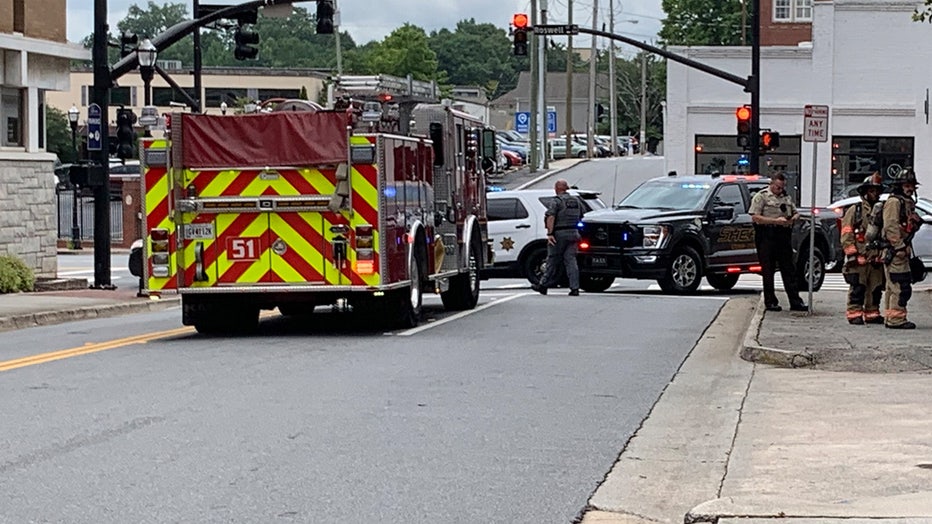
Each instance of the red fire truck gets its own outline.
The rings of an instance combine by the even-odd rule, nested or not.
[[[483,158],[494,153],[494,136],[480,121],[445,104],[415,104],[404,133],[371,132],[374,105],[350,103],[329,110],[306,104],[283,102],[278,111],[225,116],[174,114],[165,138],[142,140],[144,223],[144,279],[148,295],[180,293],[183,307],[182,322],[206,333],[246,331],[256,328],[260,310],[277,308],[284,315],[308,314],[316,307],[333,304],[370,318],[408,327],[418,324],[424,291],[439,293],[446,310],[474,309],[479,297],[479,272],[492,258],[487,234]]]

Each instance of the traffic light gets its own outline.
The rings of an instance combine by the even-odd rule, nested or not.
[[[596,121],[599,122],[603,122],[605,118],[605,108],[603,104],[597,103],[595,107]]]
[[[334,34],[334,17],[335,11],[334,2],[331,0],[317,0],[316,21],[317,21],[316,30],[316,34]]]
[[[512,25],[514,26],[513,33],[513,37],[514,55],[519,56],[526,56],[528,53],[528,34],[527,30],[528,24],[528,18],[527,14],[521,13],[515,13],[513,17]]]
[[[124,32],[126,31],[120,33],[120,57],[125,57],[130,54],[136,49],[138,42],[138,36],[131,32]]]
[[[780,144],[780,133],[768,130],[761,131],[760,139],[761,151],[770,151],[778,148]]]
[[[252,46],[259,44],[259,35],[255,31],[242,27],[238,27],[234,35],[235,46],[234,55],[237,60],[255,59],[258,54],[258,48]]]
[[[117,111],[117,147],[116,156],[124,160],[133,157],[134,151],[134,144],[136,136],[134,126],[136,120],[136,116],[131,109],[121,107]]]
[[[751,138],[750,134],[751,128],[751,106],[745,105],[736,109],[737,127],[737,145],[746,150],[750,148],[751,144]]]

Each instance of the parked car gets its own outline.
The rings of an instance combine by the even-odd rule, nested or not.
[[[922,197],[918,197],[916,204],[916,208],[923,221],[923,225],[915,234],[912,242],[915,255],[921,258],[927,270],[932,270],[932,200]],[[846,209],[853,204],[860,201],[860,196],[846,198],[832,203],[829,208],[835,210],[839,217],[843,216]],[[838,260],[836,267],[839,271],[843,264],[843,260]],[[880,200],[885,201],[890,195],[886,193],[881,195]],[[839,251],[842,249],[839,244]]]
[[[496,130],[495,135],[509,142],[518,143],[528,143],[528,138],[520,133],[514,130]]]
[[[522,146],[515,145],[504,140],[498,139],[497,143],[499,147],[502,151],[510,151],[517,154],[521,157],[522,163],[526,163],[530,152],[529,148],[526,148]]]
[[[525,277],[533,284],[537,284],[545,269],[547,245],[544,217],[548,205],[555,195],[552,189],[540,190],[510,190],[487,193],[488,234],[494,250],[494,265],[484,270],[485,276],[518,277]],[[606,208],[605,204],[599,197],[599,192],[571,189],[570,193],[580,197],[586,212]]]
[[[507,167],[512,168],[517,167],[521,167],[524,163],[522,157],[517,153],[512,151],[506,150],[500,151],[508,163]]]
[[[568,156],[567,153],[566,142],[564,138],[556,138],[548,141],[548,147],[553,158],[558,159],[567,157],[567,156],[580,158],[584,158],[588,156],[586,146],[573,142],[570,147],[570,153]]]
[[[753,194],[767,186],[770,180],[756,176],[724,175],[675,175],[648,180],[639,186],[613,208],[587,213],[582,220],[579,260],[581,275],[585,277],[598,276],[608,280],[608,286],[616,277],[657,280],[663,292],[681,294],[696,292],[704,276],[715,289],[728,290],[735,286],[741,273],[761,271],[755,244],[755,232],[748,208]],[[839,241],[835,214],[826,212],[816,220],[814,232],[810,230],[810,221],[805,219],[809,210],[799,209],[804,219],[793,224],[792,241],[800,289],[808,287],[810,233],[814,238],[813,265],[811,269],[815,290],[819,289],[824,279],[825,260],[835,260]]]

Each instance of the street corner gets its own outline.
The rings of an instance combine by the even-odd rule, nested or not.
[[[807,350],[788,350],[762,345],[759,341],[762,329],[764,329],[764,320],[766,312],[762,294],[755,306],[742,343],[740,354],[741,358],[746,361],[778,367],[792,368],[811,367],[814,363],[814,356]]]
[[[585,513],[579,524],[655,524],[658,522],[644,517],[634,515],[598,510],[592,510]]]

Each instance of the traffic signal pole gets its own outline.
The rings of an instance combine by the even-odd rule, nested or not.
[[[745,90],[751,94],[751,107],[749,164],[750,174],[760,174],[760,48],[760,0],[752,0],[751,27],[751,73]]]
[[[94,199],[94,282],[91,287],[95,289],[115,289],[111,282],[110,215],[109,156],[109,97],[111,82],[108,54],[108,46],[109,30],[107,22],[107,0],[95,0],[94,9],[94,36],[92,53],[94,82],[91,100],[99,106],[101,111],[100,140],[100,149],[96,151],[89,151],[90,160],[96,162],[102,170],[103,183],[96,184],[93,189]]]

